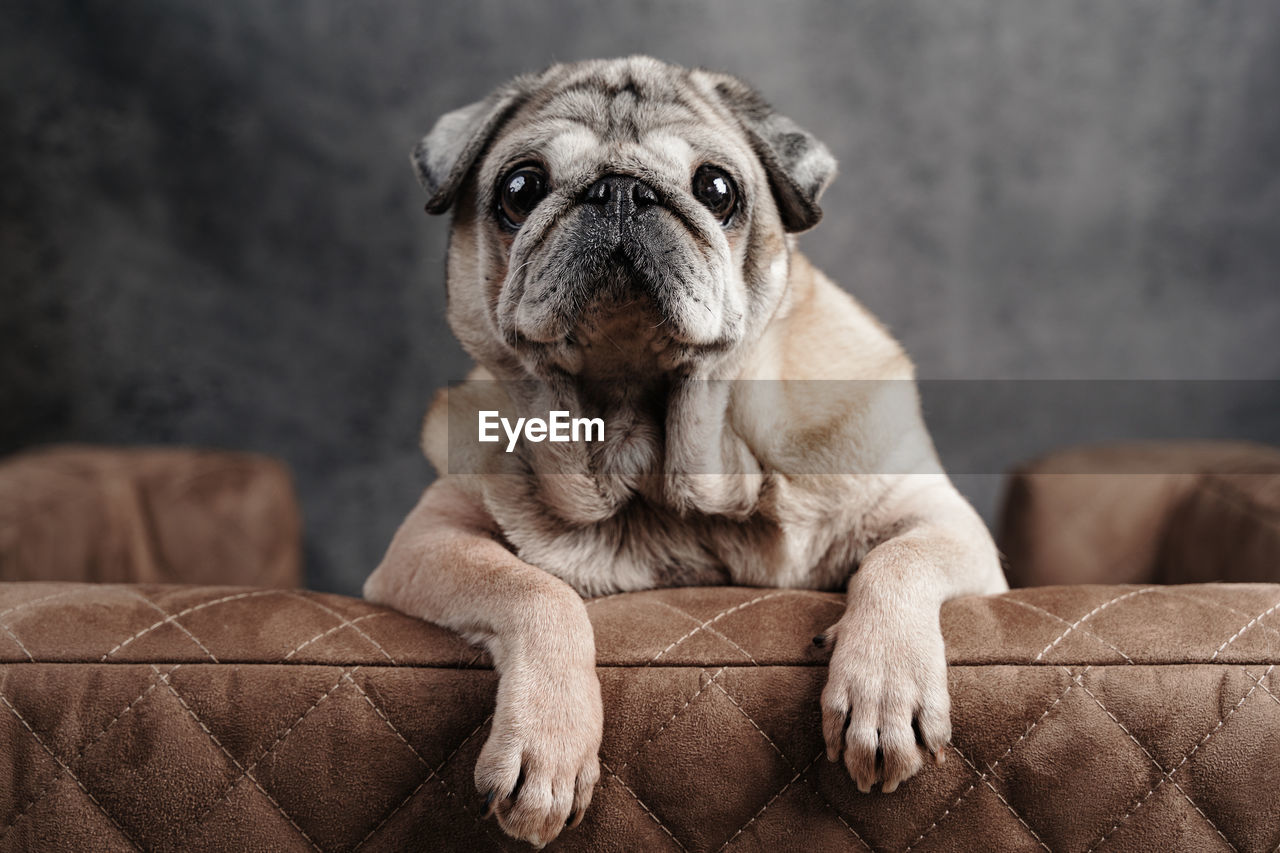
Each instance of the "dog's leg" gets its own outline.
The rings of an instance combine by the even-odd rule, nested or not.
[[[508,834],[540,846],[552,840],[564,826],[580,822],[599,776],[598,752],[602,733],[602,703],[596,672],[593,633],[582,598],[563,581],[515,557],[498,539],[493,525],[477,499],[447,477],[432,485],[398,531],[385,557],[363,587],[366,598],[456,631],[488,648],[500,680],[491,732],[475,767],[475,780],[486,805]]]
[[[891,792],[921,768],[926,751],[940,764],[951,729],[944,649],[938,614],[943,601],[963,595],[995,593],[1007,589],[993,542],[979,516],[942,475],[919,475],[920,480],[899,485],[904,493],[894,500],[886,527],[890,535],[868,553],[849,582],[846,613],[826,636],[834,645],[827,684],[822,695],[823,727],[829,761],[843,757],[847,770],[864,793],[880,781],[884,792]]]

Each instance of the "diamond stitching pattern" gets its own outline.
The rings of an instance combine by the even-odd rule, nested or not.
[[[1041,760],[1040,730],[1103,724],[1121,733],[1157,772],[1138,799],[1119,806],[1090,850],[1102,848],[1140,813],[1177,803],[1227,848],[1246,850],[1220,808],[1209,804],[1197,765],[1210,744],[1249,738],[1236,712],[1261,702],[1278,714],[1280,698],[1267,683],[1280,659],[1280,631],[1267,621],[1280,607],[1275,586],[1239,585],[1232,587],[1034,589],[950,604],[942,615],[956,694],[963,695],[968,678],[982,678],[986,667],[1059,667],[1070,681],[1042,698],[1039,715],[1002,753],[987,741],[980,754],[999,757],[982,765],[968,746],[952,747],[960,761],[911,781],[896,795],[832,799],[830,784],[852,784],[814,771],[821,751],[806,763],[795,763],[756,713],[769,703],[748,709],[726,686],[726,672],[756,671],[759,685],[772,683],[776,673],[810,668],[819,686],[825,658],[809,644],[813,626],[829,624],[840,597],[806,591],[678,590],[611,596],[587,602],[600,638],[600,666],[684,669],[702,674],[697,687],[621,761],[611,756],[601,786],[617,784],[641,819],[656,824],[677,850],[700,850],[663,818],[665,790],[641,796],[625,778],[633,767],[650,773],[684,745],[688,724],[675,725],[696,705],[698,721],[723,721],[729,712],[749,726],[757,748],[774,754],[789,770],[775,780],[760,780],[753,810],[726,828],[709,849],[726,851],[753,846],[806,801],[851,842],[869,850],[914,850],[967,831],[973,815],[996,809],[1016,819],[1029,842],[1054,850],[1056,829],[1038,817],[1033,824],[1009,793],[1026,763]],[[160,686],[239,775],[200,817],[211,820],[248,778],[254,794],[270,805],[313,850],[331,850],[284,809],[253,770],[288,740],[314,709],[344,687],[342,708],[356,701],[419,771],[354,837],[350,850],[381,846],[411,818],[422,821],[423,796],[455,800],[481,838],[504,850],[507,841],[455,790],[491,718],[481,720],[433,767],[418,747],[431,730],[430,713],[487,712],[491,709],[437,706],[423,693],[425,717],[406,728],[403,709],[393,718],[355,675],[363,669],[410,667],[429,683],[449,672],[461,680],[484,659],[451,634],[349,598],[283,591],[138,587],[101,588],[34,584],[0,589],[0,628],[14,642],[0,650],[0,690],[48,667],[79,663],[86,671],[138,666],[120,655],[147,646],[143,662],[154,676],[131,702],[102,716],[68,761],[23,711],[32,694],[24,687],[22,699],[0,698],[40,750],[59,766],[55,774],[0,815],[0,842],[32,821],[48,820],[41,804],[60,778],[71,778],[89,806],[109,820],[121,840],[140,850],[149,843],[129,835],[77,772],[78,764]],[[199,665],[212,673],[234,665],[333,668],[338,680],[258,755],[237,759],[185,700],[170,678],[180,666]],[[1094,674],[1117,668],[1145,670],[1169,664],[1245,673],[1249,685],[1177,762],[1162,765],[1135,730],[1114,714]],[[969,788],[915,814],[914,829],[899,842],[871,842],[862,830],[869,825],[847,809],[850,801],[890,810],[928,787],[932,773],[968,773]],[[608,626],[615,615],[642,613],[650,628],[641,636],[610,639]],[[1092,723],[1075,710],[1053,713],[1077,686],[1097,712]],[[1170,613],[1177,613],[1177,644],[1160,639]],[[694,646],[712,660],[690,665],[686,648]],[[735,620],[734,615],[759,606],[766,616]],[[217,620],[185,621],[229,607]],[[66,631],[84,611],[86,630]],[[255,629],[236,633],[217,629],[225,623]],[[701,634],[721,645],[691,644]],[[784,704],[797,697],[778,693],[771,700]],[[574,850],[574,831],[560,842]],[[972,797],[985,787],[995,798]],[[1177,797],[1156,796],[1165,787]]]
[[[304,601],[339,619],[341,624],[335,627],[335,630],[348,627],[374,647],[390,664],[397,664],[396,659],[380,644],[358,626],[356,620],[351,620],[324,604],[315,597],[299,595],[295,592],[289,592],[290,597]]]
[[[300,651],[311,645],[324,639],[339,631],[367,620],[387,615],[383,612],[364,615],[353,620],[344,620],[339,624],[327,629],[304,641],[284,655],[283,660],[287,661]]]
[[[1036,655],[1034,661],[1039,661],[1082,624],[1089,619],[1115,604],[1136,596],[1152,592],[1155,588],[1145,588],[1126,593],[1115,597],[1099,605],[1076,621],[1072,623],[1056,638]]]
[[[442,771],[463,748],[469,742],[492,721],[491,713],[457,745],[449,755],[427,774],[409,794],[389,811],[363,838],[354,849],[359,850],[372,838],[414,798],[433,778],[439,780],[441,785],[451,794],[440,775]],[[474,814],[475,818],[478,824],[481,818]],[[486,834],[492,835],[485,826]],[[499,842],[499,847],[506,847]]]
[[[1209,660],[1216,660],[1219,654],[1246,632],[1257,624],[1263,619],[1280,608],[1280,602],[1277,602],[1266,610],[1253,618],[1217,648]]]
[[[1240,667],[1247,677],[1263,689],[1264,693],[1268,696],[1278,705],[1280,705],[1280,698],[1263,683],[1266,677],[1265,673],[1261,678],[1254,676],[1246,667]],[[1268,673],[1270,673],[1274,667],[1268,667]]]
[[[256,766],[257,762],[247,768],[239,762],[200,718],[173,686],[167,674],[160,674],[157,668],[156,672],[166,687],[190,717],[210,740],[241,773],[240,777],[235,780],[228,791],[228,795],[246,778],[250,780],[256,788],[312,847],[319,851],[320,847],[297,823],[253,775],[252,770]],[[293,726],[277,740],[277,746],[293,728]],[[210,810],[210,812],[222,802],[218,801]]]
[[[278,736],[272,744],[256,759],[246,766],[233,756],[190,707],[165,676],[165,685],[186,711],[210,739],[231,761],[240,774],[228,787],[223,796],[209,806],[195,822],[199,822],[229,800],[236,788],[247,778],[298,831],[316,850],[321,848],[297,824],[295,820],[266,791],[252,773],[260,762],[273,752],[294,730],[308,716],[349,678],[354,669],[350,672],[344,670],[339,679]]]
[[[142,595],[135,593],[136,597],[145,604],[160,613],[165,617],[162,624],[167,623],[172,624],[177,628],[188,638],[214,663],[218,663],[217,657],[193,634],[175,617],[171,617],[164,609]]]
[[[698,624],[697,630],[703,630],[729,645],[754,665],[758,666],[759,664],[750,653],[734,641],[716,629],[711,627],[709,623],[700,623],[697,618],[666,602],[659,601],[658,604]],[[656,657],[652,660],[656,661]]]
[[[134,849],[142,850],[135,840],[123,829],[112,815],[106,810],[95,796],[86,788],[84,784],[71,768],[48,746],[6,696],[0,693],[0,700],[6,707],[19,721],[36,742],[57,764],[63,773],[72,779],[83,793],[96,808]],[[15,820],[10,822],[9,829],[15,824]]]
[[[1086,628],[1080,627],[1078,623],[1074,625],[1054,614],[1028,603],[1015,598],[1006,599],[1010,603],[1047,617],[1071,628],[1078,629],[1080,633],[1098,641],[1119,655],[1127,663],[1133,664],[1132,659],[1120,648]],[[1037,656],[1036,660],[1042,659],[1044,655],[1044,650]]]
[[[615,782],[623,788],[634,800],[651,820],[666,834],[679,850],[688,852],[688,848],[674,835],[670,829],[650,808],[632,788],[618,775],[622,768],[616,770],[601,759],[601,766],[609,775],[609,782]]]
[[[2,628],[7,636],[15,643],[26,657],[28,661],[34,662],[34,658],[26,647],[18,637],[6,626],[0,624],[0,628]]]
[[[1019,823],[1042,848],[1053,853],[1049,847],[1040,836],[1030,825],[1024,817],[1017,811],[990,781],[991,773],[985,774],[978,770],[971,760],[957,747],[953,744],[951,748],[978,777],[981,784],[985,784]]]
[[[795,763],[786,755],[742,706],[721,684],[715,684],[716,688],[731,702],[775,752],[780,757],[795,771],[796,775],[755,814],[748,823],[739,828],[721,849],[728,846],[731,842],[761,816],[776,799],[798,778],[805,775],[824,753],[820,752],[801,769],[796,770]],[[869,850],[873,848],[853,829],[817,787],[812,787],[829,811],[862,846]]]
[[[649,664],[655,663],[666,654],[682,644],[703,630],[708,630],[711,625],[732,614],[767,600],[786,594],[785,592],[776,592],[758,596],[746,602],[724,610],[689,631],[676,639],[650,659]]]
[[[1004,750],[1002,754],[988,766],[986,772],[978,771],[968,758],[964,759],[967,765],[978,774],[977,780],[972,784],[937,818],[905,848],[904,853],[912,849],[927,836],[975,790],[979,784],[988,784],[988,777],[995,774],[997,768],[1050,714],[1077,684],[1074,678],[1069,684],[1020,736]],[[1009,806],[1010,811],[1025,825],[1025,821]],[[1037,837],[1036,839],[1042,846],[1044,842]]]
[[[1280,630],[1258,620],[1251,619],[1246,613],[1223,603],[1200,597],[1188,595],[1177,590],[1182,588],[1172,587],[1161,587],[1156,590],[1160,595],[1178,598],[1195,603],[1202,606],[1209,606],[1219,608],[1250,621],[1269,631],[1280,639]]]
[[[1232,850],[1237,849],[1221,830],[1192,799],[1177,781],[1173,778],[1192,757],[1220,731],[1228,721],[1262,684],[1260,678],[1240,699],[1181,759],[1177,765],[1170,770],[1166,770],[1149,751],[1098,698],[1095,694],[1081,683],[1081,688],[1146,756],[1162,775],[1159,781],[1097,841],[1089,847],[1089,851],[1096,849],[1122,825],[1166,782],[1170,782],[1193,808],[1227,844]],[[1273,664],[1264,675],[1264,680],[1274,668]]]
[[[76,752],[66,764],[70,769],[76,767],[83,755],[104,737],[118,721],[141,701],[151,694],[161,683],[158,679],[152,679],[146,688],[133,699]],[[48,794],[59,777],[55,776],[12,817],[0,828],[0,840],[36,805]],[[9,706],[32,734],[35,734],[11,705]],[[171,672],[178,667],[174,666],[168,671]]]
[[[823,754],[819,753],[812,759],[790,779],[744,824],[718,849],[717,853],[726,849],[747,829],[754,823],[800,778],[809,771]],[[859,841],[863,840],[858,836]]]
[[[138,594],[137,599],[150,604],[164,615],[163,619],[148,626],[119,642],[102,656],[101,661],[105,662],[119,651],[142,637],[167,624],[175,622],[182,617],[194,612],[229,602],[265,595],[282,594],[280,590],[257,590],[249,592],[241,593],[222,597],[190,607],[176,614],[169,614]],[[212,655],[201,643],[203,652]],[[54,598],[59,596],[55,595],[48,598]]]
[[[95,660],[109,662],[140,639],[169,624],[188,637],[203,660],[313,662],[304,653],[347,631],[367,644],[368,654],[349,647],[340,651],[345,663],[365,665],[387,664],[484,666],[484,656],[445,631],[355,600],[296,591],[259,589],[219,594],[171,612],[155,595],[175,595],[179,587],[90,587],[73,585],[0,610],[0,629],[15,643],[11,655],[0,649],[0,662]],[[1193,585],[1176,592],[1158,587],[1142,587],[1104,598],[1081,615],[1068,618],[1036,603],[1058,589],[1103,590],[1107,587],[1021,589],[996,598],[963,600],[952,605],[969,611],[1014,605],[1060,626],[1033,654],[1021,638],[1022,648],[992,645],[987,638],[955,631],[948,639],[951,662],[1004,662],[1023,665],[1055,656],[1058,664],[1110,663],[1106,660],[1082,659],[1078,649],[1070,654],[1079,660],[1063,660],[1060,651],[1078,633],[1127,661],[1165,664],[1169,647],[1146,648],[1112,642],[1096,627],[1085,627],[1105,612],[1116,612],[1123,603],[1159,592],[1158,598],[1180,598],[1202,611],[1240,612],[1222,602],[1185,594]],[[700,633],[709,633],[733,653],[730,666],[744,659],[760,665],[822,663],[821,658],[778,661],[760,653],[761,637],[750,635],[750,620],[731,633],[715,626],[734,614],[768,602],[809,619],[790,639],[810,638],[809,625],[827,626],[832,614],[817,606],[843,607],[839,596],[802,590],[779,590],[753,596],[702,617],[683,600],[688,589],[610,595],[587,602],[597,621],[606,621],[625,594],[627,608],[650,602],[695,626],[684,629],[664,645],[636,660],[631,649],[600,647],[597,658],[602,665],[682,665],[668,662],[679,648]],[[336,622],[298,636],[285,649],[260,647],[240,636],[238,645],[221,638],[216,645],[183,621],[192,614],[270,599],[256,614],[294,605],[279,603],[280,598],[331,617]],[[89,630],[71,635],[46,629],[87,606],[86,598],[115,610],[133,609],[118,599],[127,598],[162,615],[123,637],[106,638],[96,653],[88,644],[98,642]],[[1265,621],[1280,608],[1280,602],[1270,603],[1239,625],[1213,629],[1213,637],[1179,636],[1178,655],[1193,660],[1268,663],[1245,654],[1232,657],[1231,649],[1259,627],[1271,637],[1280,638],[1280,630]],[[368,629],[377,624],[381,633],[406,641],[407,653],[394,653]],[[172,656],[185,662],[196,660],[175,648]],[[36,588],[65,585],[30,583],[22,586]],[[1237,584],[1252,591],[1266,586]],[[226,618],[248,618],[237,613]]]

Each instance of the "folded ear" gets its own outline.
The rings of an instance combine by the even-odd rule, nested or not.
[[[785,229],[790,232],[805,231],[817,224],[823,213],[817,201],[836,174],[837,163],[826,146],[790,119],[775,112],[758,92],[738,78],[713,72],[699,71],[694,75],[703,77],[715,97],[734,114],[749,138],[757,156],[765,167]]]
[[[430,196],[425,209],[432,214],[444,213],[452,206],[459,188],[487,146],[504,123],[525,100],[527,91],[522,78],[518,78],[482,100],[448,113],[438,119],[431,132],[416,145],[411,154],[411,161],[420,182]]]

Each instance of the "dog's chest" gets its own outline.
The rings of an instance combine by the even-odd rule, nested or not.
[[[866,536],[857,524],[843,519],[780,522],[761,515],[741,520],[695,514],[683,516],[639,498],[616,515],[591,525],[566,525],[538,501],[488,501],[510,545],[521,558],[566,581],[584,596],[664,587],[733,584],[756,586],[840,589],[866,549]]]
[[[481,454],[470,464],[493,475],[481,477],[485,506],[516,555],[566,581],[585,596],[672,586],[725,584],[826,589],[840,589],[875,539],[874,507],[889,484],[879,476],[839,477],[784,476],[767,473],[777,469],[762,458],[763,481],[744,519],[709,511],[676,511],[671,502],[672,481],[664,463],[672,452],[671,412],[640,396],[614,408],[606,434],[612,439],[591,462],[583,447],[542,443],[520,445],[511,455],[495,444],[480,445]],[[465,387],[450,390],[456,409],[462,410]],[[549,454],[557,447],[568,447],[562,458],[534,454]],[[496,382],[474,386],[481,391],[499,390]],[[733,480],[740,475],[726,474],[719,479]]]

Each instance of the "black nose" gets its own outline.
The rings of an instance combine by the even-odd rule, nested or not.
[[[659,196],[649,185],[634,177],[623,175],[608,175],[595,182],[586,192],[586,201],[593,203],[616,207],[619,212],[628,208],[637,209],[645,206],[659,203]]]

